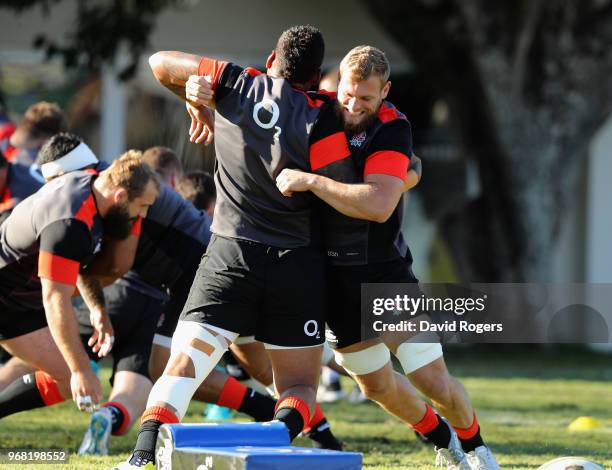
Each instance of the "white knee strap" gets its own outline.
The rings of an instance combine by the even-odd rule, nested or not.
[[[234,340],[234,344],[238,345],[242,345],[249,344],[257,342],[257,341],[254,336],[240,336]]]
[[[154,344],[167,349],[171,349],[172,339],[173,338],[163,335],[155,333],[153,340],[153,344]]]
[[[147,402],[147,407],[155,406],[159,402],[167,403],[176,409],[179,419],[183,418],[193,395],[201,383],[212,371],[228,348],[228,344],[223,337],[216,336],[200,324],[195,322],[179,321],[173,336],[169,362],[180,353],[185,354],[191,358],[195,371],[195,378],[171,376],[164,373],[153,386]],[[191,345],[196,340],[201,341],[209,348],[205,352]]]
[[[334,356],[334,352],[333,350],[327,341],[325,341],[323,345],[322,361],[321,362],[324,366],[328,365]]]
[[[345,353],[334,351],[336,362],[344,368],[349,374],[358,376],[368,374],[377,371],[387,364],[390,360],[390,352],[385,344],[381,343],[357,352]]]
[[[395,354],[403,369],[405,374],[409,374],[443,356],[443,351],[440,343],[426,343],[404,342],[397,349]]]

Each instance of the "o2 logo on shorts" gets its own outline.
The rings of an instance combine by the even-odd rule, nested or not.
[[[257,125],[263,129],[270,129],[274,127],[276,131],[273,137],[277,142],[282,131],[281,127],[275,125],[279,118],[280,114],[280,110],[277,104],[273,100],[266,98],[254,106],[252,115],[253,119]],[[261,121],[259,117],[259,113],[262,108],[272,114],[269,122],[265,123]]]
[[[320,338],[320,334],[319,327],[317,321],[313,320],[308,320],[304,325],[304,332],[307,336],[312,337]]]

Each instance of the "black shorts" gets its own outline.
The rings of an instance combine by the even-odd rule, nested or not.
[[[419,283],[412,271],[412,259],[409,254],[406,258],[399,258],[389,261],[356,266],[328,266],[328,272],[327,339],[331,346],[336,349],[341,349],[368,339],[375,337],[374,333],[362,328],[361,301],[361,283]]]
[[[0,269],[0,340],[5,340],[17,337],[38,330],[47,326],[47,322],[43,305],[41,284],[39,280],[28,266],[14,263],[9,266]]]
[[[0,302],[0,341],[14,338],[47,327],[47,322],[44,309],[27,310],[25,309],[8,309]]]
[[[111,385],[116,371],[131,371],[149,378],[148,366],[153,337],[163,306],[164,301],[145,294],[122,283],[116,283],[104,289],[106,308],[114,328],[115,341],[110,354],[113,360],[113,370],[111,378]],[[82,341],[90,358],[97,361],[101,359],[86,344],[93,331],[89,318],[89,312],[86,307],[77,309],[77,314]]]
[[[324,342],[325,294],[324,264],[322,255],[314,248],[281,249],[257,243],[213,235],[199,267],[180,319],[207,324],[246,336],[254,336],[258,340],[268,344],[284,347],[304,347],[320,345]]]

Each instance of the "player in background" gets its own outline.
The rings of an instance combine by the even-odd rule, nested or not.
[[[18,163],[28,167],[35,163],[37,154],[45,142],[52,136],[67,129],[67,124],[66,119],[60,107],[56,104],[43,101],[31,105],[26,111],[23,118],[17,125],[15,130],[6,138],[0,142],[0,149],[4,154],[7,160],[13,163]]]
[[[205,211],[211,218],[214,216],[214,208],[216,200],[216,191],[213,177],[209,173],[199,170],[195,170],[184,175],[179,181],[176,187],[177,192],[183,196],[187,200],[191,201],[195,207]]]
[[[103,235],[124,238],[128,236],[135,220],[145,215],[158,194],[159,184],[154,173],[142,160],[139,152],[129,151],[103,172],[76,172],[57,178],[18,205],[0,229],[0,301],[3,305],[0,326],[0,343],[12,354],[42,370],[14,382],[0,393],[0,416],[56,403],[72,396],[80,410],[91,410],[100,403],[101,388],[79,338],[77,324],[71,301],[75,286],[83,282],[78,270],[89,261],[101,245]],[[114,341],[112,327],[104,310],[94,312],[95,332],[91,341],[96,352],[108,353]],[[92,151],[80,145],[70,152],[74,158],[86,157]]]
[[[24,199],[37,191],[43,184],[37,177],[33,176],[31,167],[16,163],[11,165],[0,150],[0,225],[8,217],[15,206]]]

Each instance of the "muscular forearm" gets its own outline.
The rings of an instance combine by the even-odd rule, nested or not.
[[[90,311],[100,312],[105,309],[105,299],[101,283],[98,279],[90,275],[84,274],[80,274],[77,279],[77,286],[83,299]]]
[[[184,101],[186,101],[185,90],[185,85],[190,75],[197,75],[199,63],[201,57],[196,55],[173,51],[163,51],[153,54],[149,59],[149,63],[154,75],[158,82],[177,96]]]
[[[59,293],[51,293],[44,296],[44,304],[47,320],[52,336],[69,367],[72,372],[83,371],[89,367],[89,361],[80,339],[76,317],[69,296],[65,296]]]
[[[315,195],[333,207],[339,212],[349,217],[378,222],[383,222],[387,220],[393,209],[397,204],[398,200],[389,201],[387,196],[376,183],[347,184],[339,182],[323,176],[312,174],[310,177],[309,188]]]

